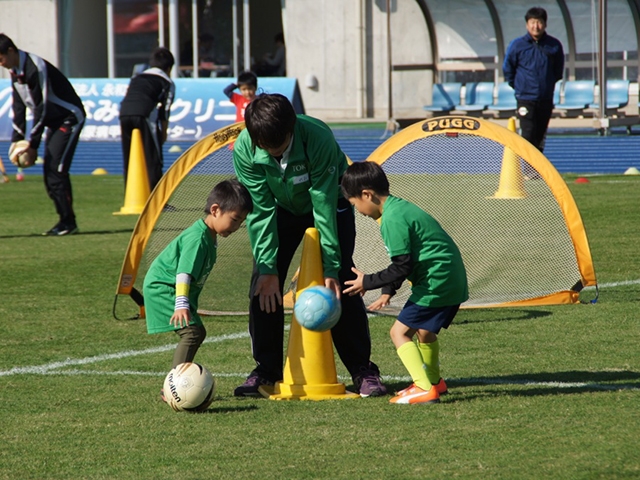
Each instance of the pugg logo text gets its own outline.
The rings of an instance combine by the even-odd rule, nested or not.
[[[443,117],[434,119],[428,120],[422,125],[422,129],[426,132],[430,132],[449,129],[472,130],[476,130],[480,128],[480,123],[473,119],[462,117]]]

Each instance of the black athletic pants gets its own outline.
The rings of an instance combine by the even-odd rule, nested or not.
[[[517,100],[517,112],[520,123],[521,131],[521,136],[527,140],[543,153],[546,133],[553,109],[553,105],[552,101],[525,101]]]
[[[255,286],[259,275],[254,265],[254,270],[251,278],[249,329],[251,335],[253,356],[257,364],[253,372],[264,378],[275,382],[282,379],[283,371],[283,354],[284,312],[282,306],[278,306],[276,312],[268,313],[260,309],[259,297],[254,296]],[[333,341],[340,358],[353,378],[364,370],[372,370],[379,374],[378,366],[370,362],[371,346],[367,314],[362,299],[359,295],[354,296],[342,295],[342,315],[336,326],[331,330]],[[279,243],[277,262],[281,293],[282,291],[291,260],[303,238],[305,230],[314,226],[313,213],[302,216],[296,216],[284,209],[277,208],[277,223]],[[351,269],[353,265],[352,256],[355,244],[355,222],[353,209],[346,199],[341,198],[338,202],[337,222],[342,261],[339,279],[343,290],[345,280],[356,278]]]
[[[75,115],[70,115],[60,127],[48,129],[44,152],[44,166],[43,171],[45,187],[49,196],[53,201],[61,223],[69,227],[77,226],[73,205],[72,189],[69,172],[73,157],[84,122],[78,123]]]
[[[132,133],[135,128],[139,129],[141,133],[146,166],[150,189],[152,191],[160,180],[163,173],[163,158],[158,129],[156,125],[151,125],[148,119],[143,116],[120,116],[122,149],[123,153],[123,170],[125,185],[126,188]]]

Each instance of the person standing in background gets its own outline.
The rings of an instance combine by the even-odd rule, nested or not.
[[[119,117],[121,128],[123,159],[123,173],[126,187],[132,133],[134,129],[139,129],[141,133],[144,151],[150,191],[152,191],[160,180],[163,174],[163,159],[162,146],[166,140],[170,110],[175,94],[175,86],[169,75],[175,63],[174,56],[167,48],[159,47],[152,52],[149,63],[150,67],[132,78],[125,96],[121,103]]]
[[[563,78],[564,64],[564,54],[562,45],[560,41],[546,33],[547,19],[547,13],[543,8],[533,7],[528,10],[525,16],[527,33],[523,36],[515,39],[509,44],[503,65],[503,69],[505,80],[514,89],[517,102],[517,113],[520,123],[522,137],[527,140],[542,152],[544,148],[545,137],[553,109],[553,97],[556,82]]]

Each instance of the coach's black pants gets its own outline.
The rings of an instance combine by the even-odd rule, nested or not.
[[[123,170],[125,185],[127,181],[132,132],[135,129],[140,129],[142,140],[150,191],[152,191],[160,180],[163,173],[163,159],[162,148],[160,140],[160,133],[158,127],[150,122],[147,117],[139,116],[120,116],[122,150],[123,154]]]
[[[278,306],[275,312],[267,313],[260,309],[259,298],[254,295],[258,275],[255,265],[251,280],[249,328],[252,342],[252,352],[257,365],[253,372],[273,382],[282,380],[283,366],[284,311],[282,306]],[[361,296],[342,295],[342,315],[336,326],[331,330],[333,341],[340,358],[353,377],[364,370],[373,370],[378,373],[378,367],[370,362],[371,346],[367,314]],[[277,265],[281,293],[282,292],[291,260],[302,239],[307,228],[315,227],[312,213],[302,216],[296,216],[284,209],[277,208],[277,225],[279,242]],[[341,289],[345,289],[344,280],[355,279],[355,274],[350,270],[353,265],[352,257],[355,244],[355,222],[353,209],[346,199],[341,198],[338,203],[337,222],[342,261],[339,277]]]
[[[78,123],[75,116],[71,115],[64,121],[60,127],[48,129],[44,155],[44,167],[43,171],[45,187],[49,196],[53,201],[61,223],[69,227],[76,226],[76,220],[73,205],[72,189],[69,172],[73,157],[84,122]]]
[[[517,112],[520,123],[521,132],[521,136],[527,140],[538,149],[542,152],[544,147],[546,133],[553,109],[553,105],[552,101],[525,101],[517,100]]]

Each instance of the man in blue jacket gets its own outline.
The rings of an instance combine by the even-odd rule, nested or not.
[[[527,34],[512,41],[509,46],[504,60],[503,69],[505,79],[514,90],[517,102],[517,114],[519,118],[522,136],[542,152],[546,133],[553,108],[553,98],[555,83],[563,78],[564,62],[564,54],[562,45],[560,41],[546,33],[547,13],[542,7],[532,7],[525,15]]]

